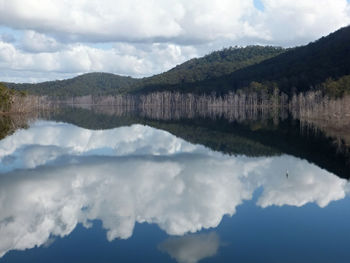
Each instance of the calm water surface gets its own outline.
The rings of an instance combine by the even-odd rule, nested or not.
[[[241,125],[225,124],[217,120],[208,126],[208,121],[204,120],[193,128],[188,121],[164,122],[134,120],[96,123],[92,115],[63,123],[62,116],[47,120],[36,120],[24,129],[17,130],[0,141],[0,262],[177,262],[181,263],[214,262],[350,262],[349,242],[350,238],[350,183],[342,177],[348,173],[347,164],[337,164],[337,160],[344,160],[335,153],[335,158],[321,159],[331,152],[315,151],[301,136],[283,144],[276,139],[279,131],[284,142],[280,128],[265,129],[255,123],[245,132]],[[328,145],[316,149],[329,149]],[[309,135],[305,140],[314,141]]]

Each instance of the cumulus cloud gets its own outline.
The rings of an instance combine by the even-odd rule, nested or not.
[[[213,173],[223,165],[222,161],[199,155],[179,155],[168,157],[131,156],[127,157],[100,157],[94,156],[61,158],[54,166],[38,167],[34,169],[6,173],[1,176],[1,209],[1,228],[0,255],[11,249],[24,249],[45,243],[50,236],[64,236],[70,233],[79,222],[88,225],[91,220],[99,219],[103,222],[103,226],[107,231],[108,241],[117,238],[129,238],[132,234],[135,222],[145,222],[158,224],[160,228],[170,234],[180,235],[189,232],[195,232],[203,228],[216,227],[224,214],[233,214],[237,205],[252,195],[249,191],[242,189],[242,184],[233,174],[229,176],[228,172],[236,168],[234,163],[224,165],[225,169],[213,178]]]
[[[200,145],[193,145],[166,132],[140,125],[106,130],[93,131],[62,123],[39,121],[26,130],[19,130],[0,142],[0,210],[0,256],[13,249],[24,249],[47,244],[53,236],[65,236],[72,232],[79,222],[88,227],[92,220],[100,219],[107,232],[107,239],[128,238],[132,235],[135,223],[155,223],[169,235],[180,235],[218,226],[224,215],[232,215],[236,213],[237,206],[251,199],[255,190],[262,187],[262,192],[257,201],[257,205],[263,207],[274,205],[290,205],[299,206],[313,202],[324,208],[329,202],[344,198],[349,189],[347,181],[339,178],[305,161],[289,156],[261,158],[250,158],[242,156],[229,156],[214,152]],[[215,240],[212,236],[208,239],[201,236],[208,248],[206,252],[192,254],[183,247],[177,239],[162,248],[181,262],[193,262],[214,254],[216,250]],[[189,238],[183,242],[193,243],[194,249],[201,241]],[[286,169],[290,171],[286,179]]]
[[[14,0],[10,1],[0,0],[0,22],[2,26],[14,31],[21,36],[14,38],[4,32],[0,39],[0,65],[2,72],[0,79],[4,81],[16,81],[22,79],[33,82],[51,79],[61,79],[67,77],[68,72],[72,75],[95,71],[102,71],[137,77],[147,76],[165,71],[193,57],[200,56],[223,47],[233,45],[262,44],[290,46],[305,44],[350,23],[350,4],[345,0],[281,0],[261,0],[263,10],[255,8],[253,0],[223,0],[219,1],[209,0],[176,1],[172,0],[143,1],[137,0],[123,0],[85,1],[81,0],[61,1]],[[92,47],[92,44],[111,43],[113,48]],[[28,77],[35,71],[37,77]]]
[[[263,191],[256,204],[264,208],[273,205],[281,206],[286,205],[296,206],[300,207],[308,203],[315,203],[321,207],[326,207],[331,201],[343,199],[348,192],[349,188],[346,180],[342,180],[330,175],[326,170],[321,169],[317,166],[308,164],[307,161],[298,161],[288,158],[280,158],[277,165],[274,160],[269,168],[269,176],[262,176],[258,178],[257,185],[263,186]],[[288,178],[285,176],[288,170]]]
[[[135,125],[109,130],[90,130],[81,128],[70,124],[42,121],[37,121],[31,125],[30,130],[20,129],[13,134],[0,141],[0,171],[6,168],[11,163],[2,160],[11,157],[22,162],[13,168],[36,168],[36,160],[40,160],[40,164],[44,164],[53,156],[60,156],[64,154],[85,155],[101,155],[116,156],[145,154],[154,155],[160,155],[182,153],[201,153],[207,151],[205,147],[198,145],[193,145],[166,132],[161,130],[156,130],[147,126]]]
[[[299,45],[307,43],[309,41],[315,40],[322,36],[334,31],[342,27],[350,24],[350,15],[349,8],[350,4],[345,0],[313,0],[309,1],[297,0],[292,1],[286,0],[262,0],[265,9],[261,22],[269,33],[269,38],[271,42],[289,46],[292,45]]]
[[[160,41],[194,42],[211,40],[223,36],[235,36],[250,31],[248,21],[241,27],[241,20],[246,17],[252,15],[255,9],[252,1],[223,0],[218,3],[211,0],[175,1],[176,0],[158,1],[121,0],[115,1],[108,0],[102,1],[84,1],[80,0],[40,2],[34,0],[25,2],[17,0],[11,1],[2,0],[0,4],[1,24],[20,29],[31,29],[40,32],[49,32],[61,38],[73,41],[78,40],[82,41],[103,42],[110,41],[114,42],[125,41],[129,42]]]
[[[7,68],[3,68],[0,72],[0,80],[3,82],[26,83],[35,83],[42,82],[50,80],[61,80],[71,78],[77,76],[77,73],[64,73],[60,72],[44,71],[39,71],[36,69],[32,69],[35,71],[25,70],[27,71],[21,70],[11,69]]]
[[[261,0],[265,10],[261,11],[254,6],[254,1],[226,0],[219,1],[207,0],[177,1],[173,0],[144,2],[139,0],[97,1],[84,1],[80,0],[39,2],[34,0],[23,1],[17,0],[10,1],[0,0],[0,20],[1,24],[12,28],[28,30],[34,30],[41,33],[49,33],[63,39],[67,38],[71,41],[106,42],[153,42],[172,41],[178,43],[195,44],[199,42],[208,42],[222,38],[228,38],[234,40],[247,37],[257,37],[264,40],[269,31],[274,40],[284,40],[287,31],[291,37],[297,37],[309,35],[313,37],[336,29],[349,23],[349,3],[345,0],[322,0],[298,1],[285,0],[281,1],[273,0]]]
[[[81,74],[85,72],[110,72],[122,75],[130,75],[140,77],[154,73],[164,71],[172,66],[183,62],[197,54],[195,49],[190,47],[186,47],[170,44],[149,44],[146,49],[140,45],[135,46],[128,44],[116,43],[113,48],[107,49],[103,49],[79,44],[75,44],[64,46],[56,42],[51,38],[47,38],[40,34],[38,35],[32,32],[27,35],[21,44],[22,50],[18,48],[12,43],[0,42],[0,67],[2,70],[0,77],[2,81],[15,81],[24,74],[30,75],[34,82],[40,81],[44,72],[54,72],[53,76],[59,79],[69,74]],[[45,39],[48,41],[34,41],[33,38]],[[37,77],[33,76],[31,72],[42,73]],[[27,81],[31,79],[24,77]]]
[[[206,234],[195,234],[189,235],[182,237],[170,238],[162,242],[158,247],[160,250],[167,253],[179,263],[196,263],[205,258],[211,257],[217,254],[218,249],[220,244],[220,237],[214,232]]]
[[[24,51],[37,53],[44,52],[54,52],[59,50],[63,48],[63,45],[59,43],[53,38],[43,34],[41,34],[31,30],[27,30],[29,31],[25,31],[21,40],[21,47]]]

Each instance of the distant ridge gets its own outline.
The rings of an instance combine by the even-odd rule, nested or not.
[[[120,76],[114,74],[108,73],[88,73],[70,79],[44,82],[36,84],[23,84],[5,83],[8,87],[23,91],[27,91],[34,94],[41,95],[46,95],[63,97],[70,96],[79,96],[91,94],[98,95],[102,95],[109,94],[115,92],[119,89],[119,92],[127,91],[140,80],[135,78]]]
[[[294,88],[298,91],[305,91],[316,87],[330,78],[338,79],[345,75],[350,75],[350,25],[305,46],[295,48],[280,55],[253,66],[242,69],[231,74],[228,79],[232,82],[233,86],[237,88],[245,85],[251,80],[263,82],[266,81],[275,81],[281,90],[290,93]]]
[[[260,63],[241,68],[229,74],[223,76],[194,83],[170,86],[153,86],[146,87],[139,92],[162,90],[176,90],[184,92],[207,93],[214,91],[220,93],[225,93],[230,90],[245,89],[251,88],[252,81],[260,85],[252,85],[258,88],[271,89],[277,87],[286,93],[291,94],[295,92],[301,92],[313,89],[323,89],[327,80],[332,79],[336,80],[343,77],[339,83],[332,83],[335,85],[329,85],[329,92],[337,94],[338,91],[334,91],[331,89],[337,89],[350,93],[350,78],[344,76],[350,75],[350,26],[341,29],[308,45],[294,48],[276,56],[265,60]]]
[[[214,52],[201,58],[190,60],[166,72],[147,78],[138,79],[105,73],[91,73],[82,75],[75,78],[61,81],[53,81],[36,84],[22,84],[6,83],[11,88],[27,91],[36,94],[56,96],[67,96],[100,95],[135,93],[147,93],[157,91],[174,91],[196,93],[211,93],[224,94],[231,90],[244,89],[257,91],[261,89],[270,91],[277,87],[288,94],[310,90],[321,89],[332,94],[341,95],[345,92],[350,93],[350,55],[350,25],[327,36],[303,46],[290,49],[285,49],[274,47],[250,46],[243,48],[230,48]]]
[[[282,53],[286,50],[278,47],[247,46],[243,48],[233,47],[214,52],[201,58],[192,59],[164,73],[141,79],[120,76],[108,73],[90,73],[81,75],[71,79],[56,81],[51,81],[35,84],[22,84],[6,83],[9,87],[20,90],[25,90],[33,94],[57,96],[81,96],[90,94],[95,95],[123,94],[137,91],[149,86],[155,87],[167,85],[181,85],[184,83],[192,83],[226,75],[233,72],[238,69],[254,64]]]

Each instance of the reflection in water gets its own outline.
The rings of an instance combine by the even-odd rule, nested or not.
[[[273,123],[272,119],[266,119],[262,118],[258,120],[247,118],[241,120],[237,119],[232,122],[228,121],[223,115],[217,115],[218,119],[206,118],[199,118],[185,114],[181,116],[180,120],[172,119],[173,115],[169,115],[170,119],[166,119],[159,121],[155,121],[152,115],[145,119],[139,116],[142,112],[129,115],[121,108],[117,108],[115,112],[113,107],[93,107],[92,110],[80,109],[74,108],[62,110],[51,116],[52,119],[66,122],[90,129],[109,129],[117,127],[139,123],[145,124],[160,129],[165,130],[194,144],[201,144],[214,150],[230,154],[244,154],[252,157],[278,155],[284,153],[307,160],[343,178],[350,178],[350,149],[344,141],[328,137],[328,135],[322,132],[304,128],[300,122],[289,119],[282,121],[277,125]]]
[[[127,107],[126,105],[114,106],[88,105],[75,104],[75,107],[90,110],[88,111],[116,117],[135,115],[148,119],[165,121],[170,120],[192,119],[199,118],[207,118],[213,120],[222,118],[230,122],[236,122],[240,123],[250,121],[258,121],[261,123],[272,119],[274,124],[278,125],[280,121],[284,121],[290,117],[301,122],[300,130],[304,133],[319,131],[337,139],[340,145],[344,139],[348,147],[350,144],[350,139],[348,131],[350,126],[350,107],[348,102],[349,97],[336,101],[328,102],[324,104],[314,102],[306,103],[306,105],[298,105],[298,102],[294,102],[289,107],[260,107],[256,108],[248,105],[236,107],[221,105],[221,102],[214,103],[211,107],[196,107],[187,105],[173,106],[167,106],[156,104],[152,104],[142,107]]]
[[[160,250],[167,253],[179,263],[196,263],[201,260],[205,258],[211,257],[217,254],[220,243],[219,236],[214,232],[206,234],[195,234],[189,235],[182,237],[170,238],[162,242],[158,247]]]
[[[34,123],[28,130],[20,130],[0,142],[0,256],[13,249],[24,249],[45,244],[53,236],[65,236],[72,232],[79,222],[89,227],[92,220],[99,219],[107,231],[108,240],[119,238],[127,239],[131,236],[136,222],[155,223],[168,234],[179,235],[217,226],[225,215],[233,215],[236,211],[236,207],[245,200],[251,200],[255,190],[262,187],[262,192],[257,201],[257,206],[286,205],[300,206],[313,202],[324,208],[332,201],[344,198],[349,189],[348,182],[303,160],[286,155],[278,157],[260,158],[236,157],[214,152],[200,145],[193,145],[166,132],[140,125],[136,125],[104,131],[92,131],[67,124],[41,121]],[[170,241],[162,249],[180,261],[180,255],[170,249],[169,245],[179,241]],[[193,262],[209,255],[209,252],[189,260],[179,262]],[[286,178],[287,169],[290,175]]]

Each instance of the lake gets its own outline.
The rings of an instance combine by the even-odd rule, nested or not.
[[[185,112],[132,112],[109,107],[79,107],[60,110],[28,117],[3,117],[0,123],[2,137],[0,144],[0,262],[175,262],[184,263],[209,262],[349,262],[350,221],[349,144],[345,138],[330,136],[328,131],[285,115],[228,113],[189,114]]]

